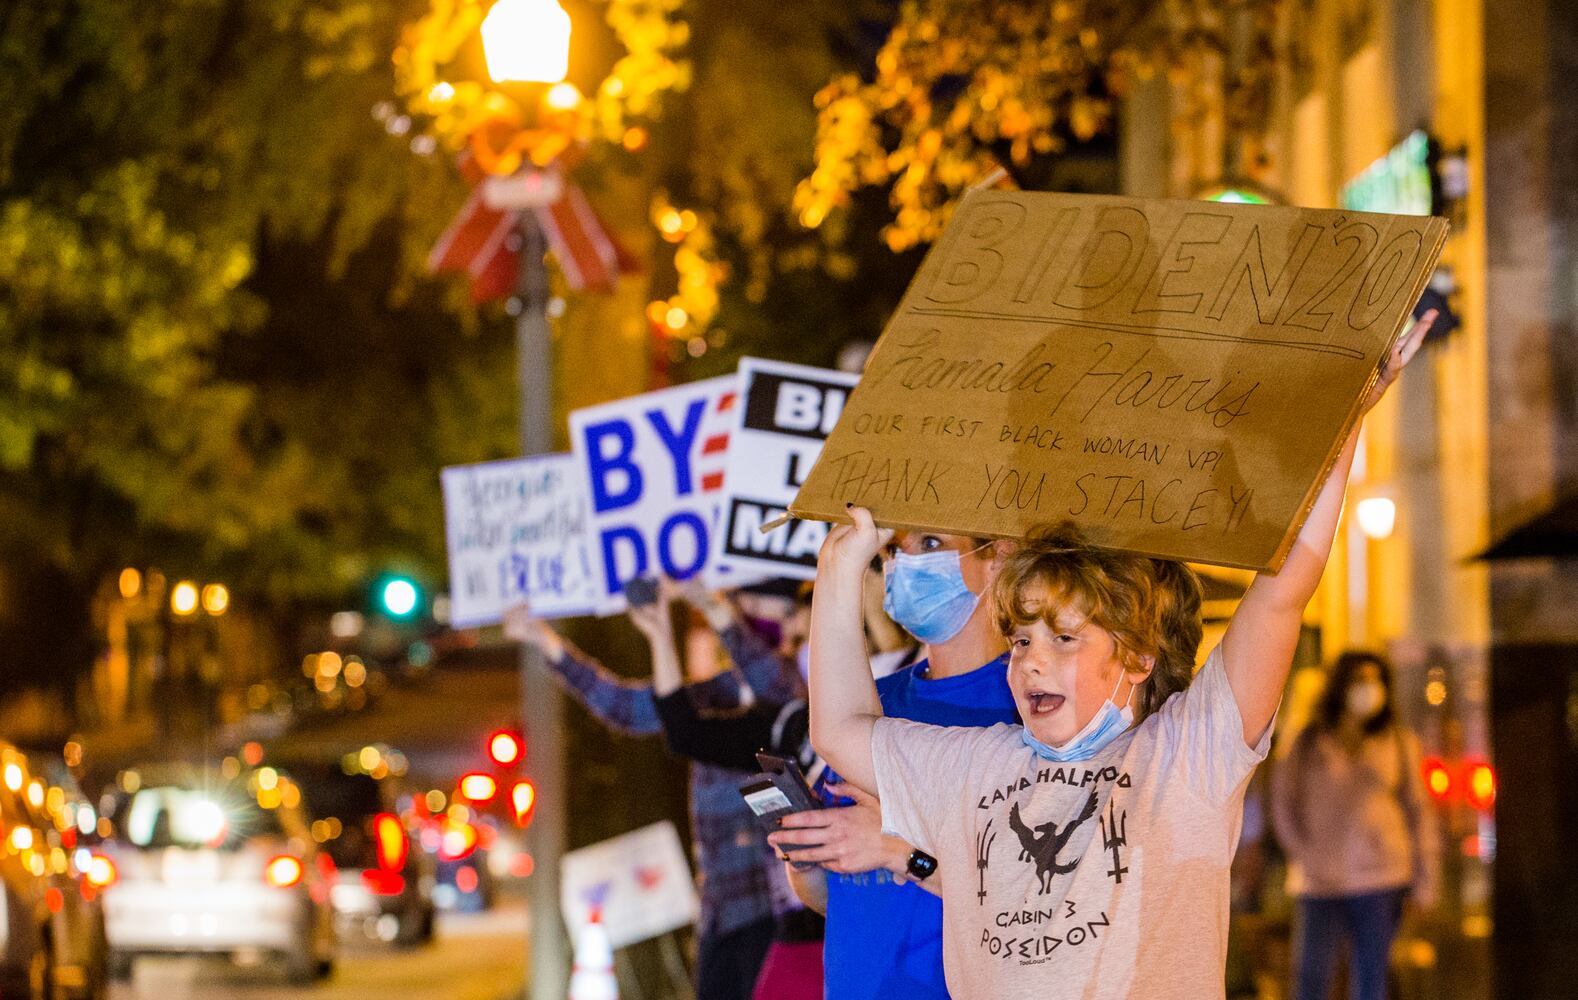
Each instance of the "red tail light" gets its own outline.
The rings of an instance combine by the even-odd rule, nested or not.
[[[1468,803],[1478,810],[1488,810],[1493,806],[1497,791],[1497,779],[1493,766],[1483,761],[1470,761],[1465,768],[1465,792]]]
[[[462,777],[459,784],[460,795],[474,803],[483,804],[492,801],[497,794],[498,788],[497,782],[492,776],[479,772],[471,772]]]
[[[278,888],[288,888],[300,883],[305,872],[299,859],[289,855],[281,855],[270,860],[265,869],[265,879],[271,885]]]
[[[1429,757],[1423,763],[1423,774],[1426,788],[1431,797],[1439,803],[1445,803],[1455,792],[1452,774],[1443,761],[1435,757]]]
[[[367,869],[362,871],[362,879],[365,886],[368,890],[376,895],[385,896],[398,896],[405,890],[405,878],[395,871]]]
[[[489,756],[497,764],[501,766],[510,766],[519,761],[523,754],[523,747],[520,738],[508,730],[495,732],[489,739]]]
[[[387,872],[397,872],[403,869],[407,861],[408,843],[405,829],[399,818],[392,813],[380,813],[373,819],[373,829],[376,848],[376,857],[379,868]]]
[[[525,827],[531,822],[535,807],[536,791],[533,783],[528,780],[523,780],[516,783],[511,789],[511,799],[515,817],[515,821],[518,826]]]

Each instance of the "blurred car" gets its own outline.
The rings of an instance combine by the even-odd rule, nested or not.
[[[38,772],[51,772],[45,757],[39,756],[36,764],[14,746],[0,743],[0,828],[5,840],[0,852],[0,892],[4,895],[0,924],[0,997],[48,1000],[71,997],[99,1000],[107,995],[106,944],[100,891],[113,879],[113,866],[91,848],[98,820],[61,763],[47,782]]]
[[[300,985],[331,974],[337,947],[329,898],[334,878],[333,861],[316,848],[296,783],[271,767],[225,775],[186,768],[139,773],[117,805],[114,824],[119,837],[106,846],[120,876],[105,898],[111,973],[118,978],[129,977],[136,956],[163,953],[207,954],[254,958],[277,956],[289,981]]]
[[[330,893],[339,932],[403,946],[414,946],[432,939],[435,919],[433,858],[421,849],[417,838],[396,812],[392,785],[364,773],[347,773],[342,767],[297,767],[292,768],[316,817],[312,831],[336,865],[336,878]]]

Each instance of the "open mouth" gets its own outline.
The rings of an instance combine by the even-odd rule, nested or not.
[[[1025,694],[1028,701],[1029,701],[1032,715],[1050,714],[1063,705],[1065,699],[1064,695],[1038,691],[1030,691]]]

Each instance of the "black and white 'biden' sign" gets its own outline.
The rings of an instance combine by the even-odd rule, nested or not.
[[[817,553],[829,527],[825,522],[793,520],[765,533],[760,528],[783,515],[820,452],[823,442],[837,422],[850,391],[860,378],[838,371],[745,357],[738,366],[743,399],[738,426],[730,442],[725,488],[724,530],[718,533],[717,562],[747,572],[809,580],[814,578]]]

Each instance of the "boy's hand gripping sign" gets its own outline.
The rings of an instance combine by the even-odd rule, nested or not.
[[[1096,544],[1166,557],[1258,569],[1279,568],[1386,357],[1435,265],[1448,229],[1443,219],[1276,207],[1030,193],[980,192],[968,196],[915,278],[790,511],[798,517],[844,522],[846,501],[869,507],[883,526],[1016,538],[1037,524],[1072,518]]]

